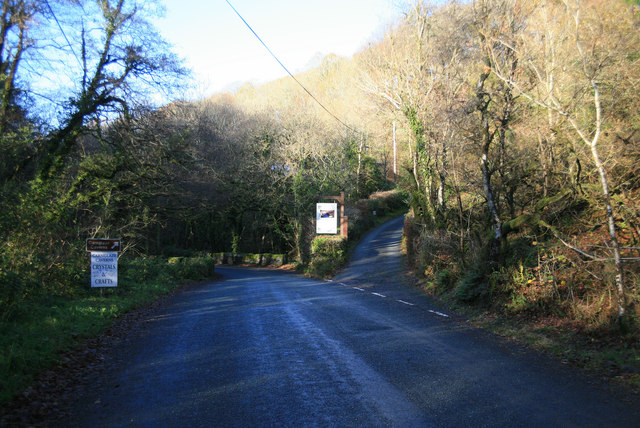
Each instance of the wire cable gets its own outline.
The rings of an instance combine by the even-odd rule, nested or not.
[[[235,8],[230,2],[229,0],[225,0],[226,2],[260,42],[270,54],[287,73],[309,96],[325,111],[337,121],[351,131],[357,133],[356,131],[346,124],[334,114],[330,111],[296,78],[278,58],[242,16]]]
[[[49,0],[44,0],[50,12],[57,24],[63,36],[67,43],[70,48],[73,55],[76,59],[81,68],[83,68],[83,66],[80,60],[76,54],[71,44],[64,31],[55,14],[48,1]]]

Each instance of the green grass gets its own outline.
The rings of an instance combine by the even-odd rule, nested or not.
[[[210,278],[214,275],[214,259],[207,257],[198,257],[169,262],[165,259],[138,259],[123,263],[119,273],[119,287],[102,290],[80,286],[75,296],[55,296],[44,293],[30,297],[21,303],[11,316],[0,323],[0,404],[5,403],[31,383],[36,375],[56,363],[61,352],[72,349],[83,339],[96,336],[108,328],[116,319],[129,311],[141,307],[174,290],[182,283]]]

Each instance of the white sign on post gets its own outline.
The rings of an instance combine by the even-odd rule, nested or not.
[[[316,234],[337,234],[337,219],[338,221],[337,207],[337,203],[317,203],[316,216]]]
[[[117,270],[118,252],[91,252],[91,287],[117,287]]]

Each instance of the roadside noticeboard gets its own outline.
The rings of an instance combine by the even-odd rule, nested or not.
[[[316,203],[316,234],[337,234],[337,224],[338,216],[336,203]]]
[[[110,287],[117,287],[118,279],[118,252],[121,251],[121,239],[86,239],[86,251],[90,252],[91,260],[91,288]]]
[[[118,277],[117,270],[118,252],[91,252],[91,287],[117,287]]]

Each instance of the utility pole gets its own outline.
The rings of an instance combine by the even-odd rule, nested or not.
[[[394,182],[398,181],[397,180],[397,155],[396,134],[396,123],[397,122],[393,121],[393,164]]]

